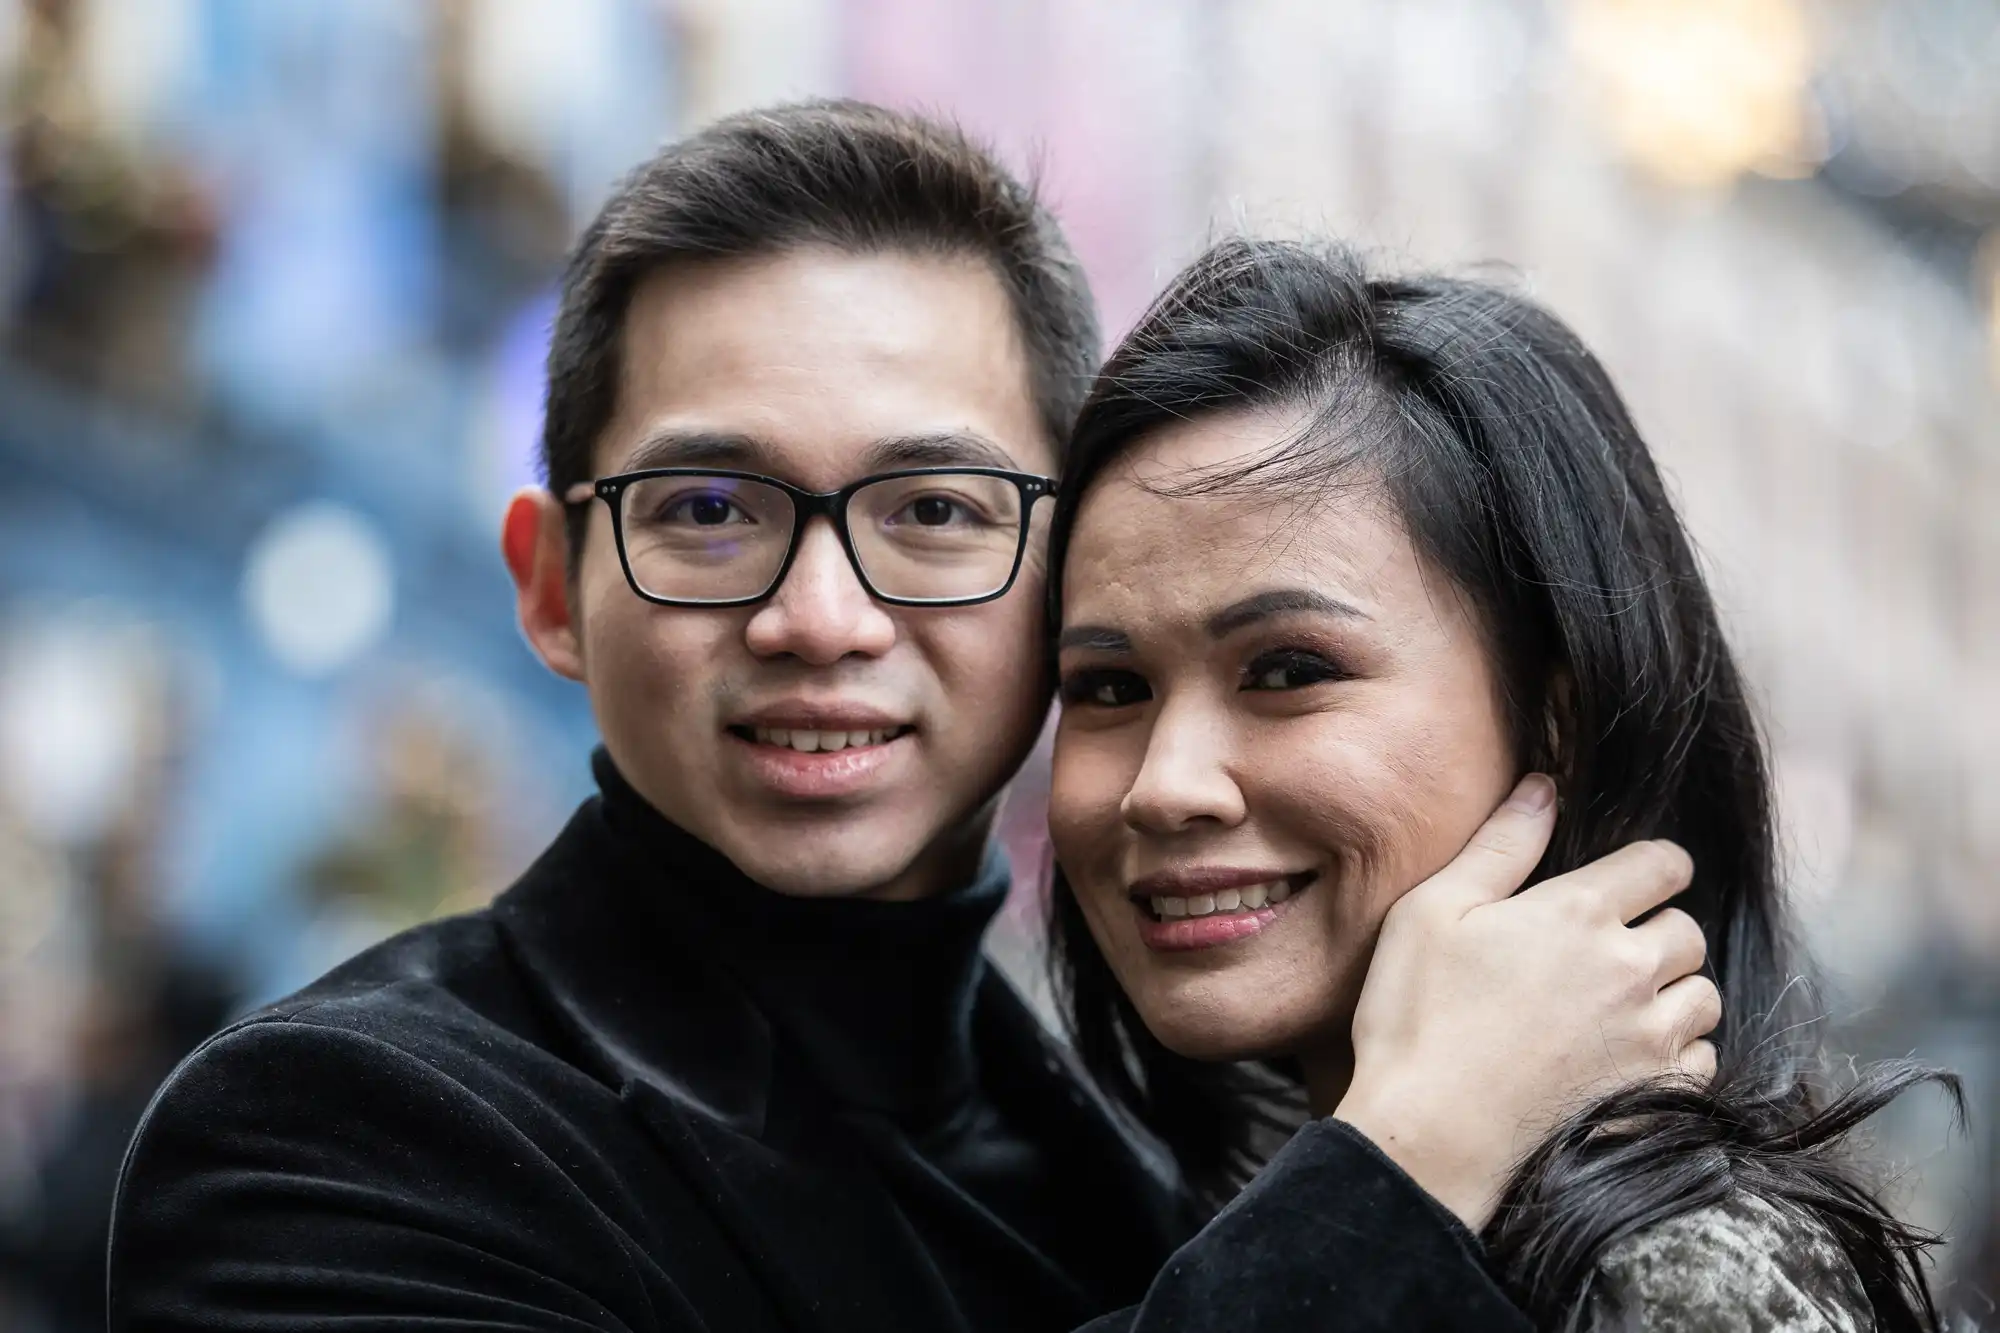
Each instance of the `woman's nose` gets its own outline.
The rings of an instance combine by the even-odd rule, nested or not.
[[[1241,822],[1246,813],[1243,793],[1228,768],[1229,740],[1227,729],[1195,708],[1162,708],[1149,739],[1141,769],[1121,805],[1121,815],[1130,828],[1159,835],[1180,832],[1204,820],[1228,827]]]

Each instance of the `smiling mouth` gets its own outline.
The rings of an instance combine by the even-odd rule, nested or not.
[[[787,749],[800,753],[827,753],[883,745],[913,732],[915,727],[905,725],[886,728],[851,730],[768,728],[764,727],[731,726],[726,729],[734,736],[749,743]]]
[[[1139,896],[1133,899],[1135,906],[1156,922],[1218,916],[1245,915],[1280,905],[1305,890],[1318,877],[1314,871],[1263,882],[1188,896],[1164,895]]]

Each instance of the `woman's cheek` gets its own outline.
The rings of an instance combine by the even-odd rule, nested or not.
[[[1130,777],[1117,745],[1108,736],[1059,727],[1052,760],[1049,825],[1054,852],[1075,885],[1102,876],[1107,860],[1115,867],[1123,821],[1120,813],[1123,797],[1130,787]]]
[[[1269,748],[1275,780],[1265,786],[1264,810],[1322,853],[1330,865],[1334,883],[1319,908],[1324,922],[1343,950],[1371,939],[1394,902],[1431,872],[1420,868],[1435,837],[1435,822],[1427,804],[1434,785],[1416,766],[1399,763],[1396,757],[1406,742],[1394,735],[1393,725],[1369,726],[1370,718],[1353,716],[1327,720],[1324,726],[1300,728],[1294,743]]]

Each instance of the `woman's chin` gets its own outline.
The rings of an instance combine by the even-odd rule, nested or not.
[[[1153,1037],[1175,1055],[1207,1064],[1282,1058],[1308,1047],[1322,1045],[1328,1029],[1336,1028],[1344,1035],[1348,1023],[1330,1021],[1322,1013],[1274,1012],[1268,1005],[1237,1012],[1225,1009],[1167,1006],[1157,1011],[1147,1006],[1140,1013]]]

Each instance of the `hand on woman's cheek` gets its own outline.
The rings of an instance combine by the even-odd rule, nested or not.
[[[1272,504],[1268,496],[1169,497],[1158,492],[1159,475],[1238,458],[1275,440],[1283,423],[1251,415],[1197,421],[1147,443],[1096,482],[1083,504],[1064,570],[1063,713],[1057,736],[1050,818],[1057,854],[1098,945],[1149,1028],[1170,1050],[1208,1060],[1296,1054],[1322,1063],[1345,1059],[1350,1022],[1377,931],[1395,899],[1451,860],[1511,787],[1516,771],[1478,624],[1443,578],[1423,568],[1407,533],[1372,488],[1358,488],[1307,507]]]

